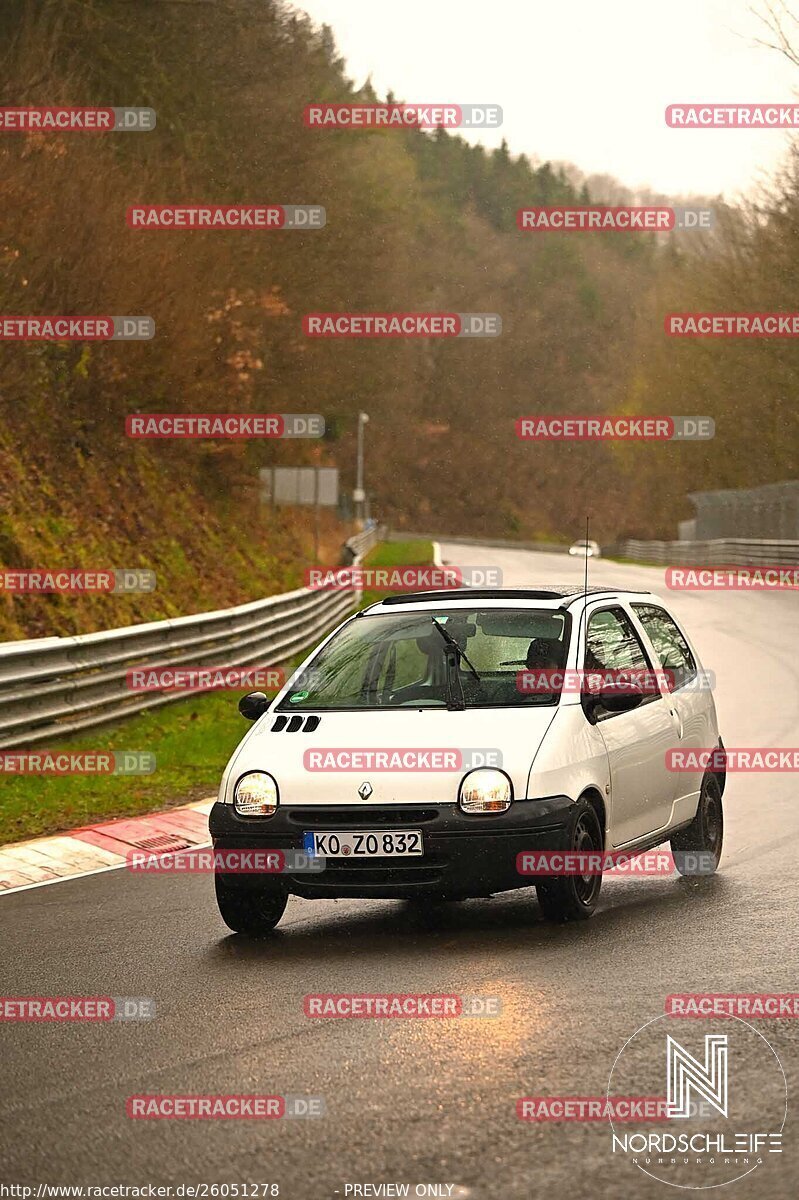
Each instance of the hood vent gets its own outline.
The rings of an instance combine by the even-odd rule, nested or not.
[[[270,731],[275,733],[284,732],[293,733],[301,731],[309,733],[315,731],[320,724],[321,718],[316,715],[310,715],[306,718],[298,714],[290,715],[280,714],[276,718]]]

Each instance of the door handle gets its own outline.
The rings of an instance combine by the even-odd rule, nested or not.
[[[674,719],[677,730],[677,734],[680,739],[683,737],[684,726],[683,725],[683,721],[678,710],[673,707],[670,711],[670,716]]]

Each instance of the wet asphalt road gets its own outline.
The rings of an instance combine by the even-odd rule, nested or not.
[[[663,1013],[664,997],[673,992],[799,992],[799,928],[795,856],[799,838],[799,807],[795,776],[776,774],[731,777],[725,794],[726,838],[720,873],[710,881],[646,878],[606,881],[594,920],[562,928],[542,923],[533,890],[420,910],[394,902],[292,900],[275,936],[258,943],[228,934],[217,916],[209,878],[108,873],[0,898],[3,994],[153,996],[158,1010],[153,1021],[83,1025],[7,1024],[0,1031],[2,1055],[0,1182],[30,1184],[279,1183],[281,1197],[317,1200],[354,1194],[346,1184],[457,1184],[454,1195],[503,1200],[551,1196],[665,1197],[674,1194],[611,1154],[606,1124],[529,1124],[515,1117],[515,1099],[527,1095],[602,1095],[621,1045],[645,1022]],[[709,594],[671,596],[707,667],[716,672],[720,729],[728,746],[799,745],[799,612],[794,594]],[[266,1121],[132,1121],[125,1114],[125,1097],[142,1093],[261,1093],[323,1096],[327,1112],[321,1119]],[[497,995],[503,1014],[495,1019],[311,1021],[302,1012],[306,992],[387,992]],[[580,579],[583,564],[558,556],[444,545],[444,561],[503,567],[506,585]],[[784,1152],[723,1193],[727,1196],[793,1198],[799,1190],[799,1133],[789,1110]],[[792,1103],[799,1092],[799,1024],[789,1019],[756,1023],[781,1058]],[[661,570],[605,564],[592,566],[592,582],[663,590]]]

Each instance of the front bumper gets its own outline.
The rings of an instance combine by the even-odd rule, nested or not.
[[[421,829],[425,855],[399,858],[327,859],[324,871],[274,875],[225,874],[221,877],[229,887],[281,890],[307,898],[407,898],[424,895],[457,897],[480,896],[529,885],[534,880],[517,872],[516,859],[519,852],[568,849],[567,828],[574,801],[565,796],[516,801],[506,813],[480,816],[463,813],[457,805],[331,806],[284,806],[268,819],[238,817],[232,805],[215,803],[210,815],[210,830],[216,850],[303,850],[304,831]]]

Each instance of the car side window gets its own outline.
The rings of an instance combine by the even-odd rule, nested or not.
[[[640,672],[645,681],[651,672],[651,665],[645,650],[626,613],[620,608],[611,608],[593,614],[589,619],[586,636],[586,646],[584,668],[587,672]],[[644,686],[644,704],[662,698],[658,688]]]
[[[657,653],[663,667],[674,677],[669,689],[673,691],[683,686],[695,677],[697,673],[696,661],[681,631],[667,612],[658,606],[634,603],[632,607],[644,627],[649,638]]]

